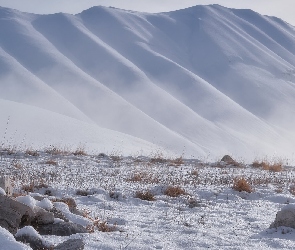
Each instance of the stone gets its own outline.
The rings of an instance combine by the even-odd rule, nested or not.
[[[70,239],[60,244],[55,247],[54,246],[54,250],[83,250],[84,248],[84,243],[82,239]]]
[[[39,225],[34,228],[42,235],[48,235],[65,236],[69,236],[73,234],[80,233],[88,233],[87,229],[82,226],[81,225],[70,222],[60,222],[55,224]]]
[[[33,250],[48,250],[52,249],[52,247],[48,247],[45,245],[43,243],[41,239],[33,236],[27,235],[24,235],[20,236],[16,236],[15,239],[20,242],[24,243],[28,243]]]
[[[54,213],[46,211],[45,209],[38,207],[36,207],[34,212],[35,212],[34,218],[32,223],[35,224],[39,225],[50,224],[54,223]]]
[[[222,159],[219,161],[227,162],[225,163],[230,163],[235,162],[232,158],[232,157],[228,155],[224,155]]]
[[[54,206],[54,208],[50,210],[54,215],[55,218],[58,218],[64,220],[65,222],[69,222],[69,221],[63,213],[59,210],[57,210]]]
[[[287,205],[280,210],[282,211],[277,212],[275,220],[270,226],[270,228],[276,228],[281,226],[290,227],[295,229],[295,205],[293,204],[289,204]]]
[[[4,227],[6,229],[11,233],[14,234],[16,233],[18,228],[26,225],[30,225],[34,217],[34,213],[32,209],[28,206],[13,199],[7,196],[0,196],[0,226]]]
[[[8,176],[1,176],[0,179],[0,187],[5,191],[7,196],[12,196],[13,192],[13,188],[11,184],[10,177]]]

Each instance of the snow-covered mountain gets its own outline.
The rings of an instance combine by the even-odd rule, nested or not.
[[[107,150],[129,148],[129,154],[155,146],[188,156],[205,157],[217,157],[226,153],[245,158],[276,154],[290,157],[295,150],[295,28],[279,19],[260,15],[250,10],[229,9],[216,5],[194,7],[166,13],[149,14],[104,7],[94,7],[76,15],[65,14],[41,15],[30,14],[0,7],[0,131],[7,138],[26,138],[26,144],[33,144],[45,140],[51,143],[84,143]]]

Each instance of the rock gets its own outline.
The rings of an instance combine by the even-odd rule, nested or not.
[[[26,225],[30,225],[34,217],[34,213],[32,209],[28,206],[17,201],[9,197],[5,196],[0,196],[0,226],[1,226],[9,231],[10,233],[15,234],[18,228]]]
[[[1,177],[0,178],[0,187],[5,191],[7,196],[12,196],[13,190],[13,188],[10,181],[10,177],[8,176],[3,176]]]
[[[231,156],[227,155],[223,156],[223,158],[219,161],[222,161],[228,163],[234,162],[234,161]]]
[[[270,225],[270,228],[274,228],[282,226],[294,228],[295,230],[295,205],[293,204],[288,204],[279,211],[276,215],[275,221]]]
[[[83,250],[84,248],[84,243],[82,239],[70,239],[60,244],[55,247],[54,246],[54,250]]]
[[[36,207],[34,212],[35,212],[34,218],[32,223],[35,224],[39,225],[50,224],[54,223],[54,214],[51,212],[46,211],[45,209],[38,207]]]
[[[33,250],[48,250],[52,249],[52,247],[48,247],[45,245],[43,243],[41,239],[33,236],[27,235],[24,235],[20,236],[16,236],[15,239],[20,242],[27,243],[28,243]]]
[[[73,234],[80,233],[88,233],[87,229],[82,226],[81,225],[69,222],[61,222],[54,224],[40,225],[36,226],[36,230],[42,235],[50,235],[65,236],[69,236]]]
[[[227,155],[225,155],[220,161],[237,167],[241,166],[241,164],[240,164],[234,160],[231,156]]]
[[[50,210],[54,215],[55,218],[58,218],[64,220],[65,222],[69,222],[69,221],[60,210],[57,210],[54,206],[54,208]]]

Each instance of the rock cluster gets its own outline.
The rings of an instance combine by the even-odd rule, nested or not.
[[[11,234],[15,235],[18,229],[27,226],[31,226],[35,228],[40,235],[46,235],[69,236],[78,233],[88,233],[87,229],[80,225],[72,222],[59,220],[56,224],[55,215],[62,218],[62,213],[55,208],[55,207],[49,211],[37,206],[32,209],[31,207],[18,201],[12,197],[5,195],[0,195],[0,226],[8,230]],[[64,250],[68,249],[75,250],[79,250],[84,249],[84,244],[81,239],[69,240],[54,247],[50,246],[51,247],[46,246],[41,239],[31,235],[23,235],[19,236],[15,236],[16,240],[29,244],[32,249],[55,249]],[[70,204],[73,204],[71,209],[74,213],[78,211],[73,200]]]

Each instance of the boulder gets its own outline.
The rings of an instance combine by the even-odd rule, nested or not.
[[[54,206],[53,209],[50,210],[54,215],[55,218],[58,218],[64,220],[65,222],[69,222],[69,221],[63,213],[59,210],[57,210]]]
[[[17,201],[9,197],[5,196],[0,196],[0,226],[1,226],[9,231],[10,233],[15,234],[18,228],[26,225],[30,225],[34,217],[34,213],[32,209],[28,206]]]
[[[41,225],[46,224],[50,224],[54,223],[54,214],[51,212],[49,212],[44,209],[39,207],[35,207],[34,211],[35,213],[34,218],[32,223],[34,224]]]
[[[60,244],[55,247],[54,246],[54,250],[83,250],[84,248],[84,243],[82,239],[70,239]]]
[[[88,233],[87,229],[82,226],[81,225],[70,222],[60,222],[55,224],[39,225],[35,227],[38,232],[42,235],[48,235],[65,236],[69,236],[73,234],[80,233]]]
[[[220,161],[224,162],[229,163],[235,162],[232,157],[228,155],[224,155],[222,159]]]
[[[232,165],[238,167],[242,165],[240,164],[236,161],[230,156],[228,155],[224,155],[222,159],[219,161],[224,162],[227,164]]]
[[[275,220],[270,226],[270,228],[276,228],[281,226],[290,227],[295,229],[295,205],[293,204],[289,204],[287,205],[280,210],[282,211],[277,212]]]
[[[0,179],[0,187],[5,191],[7,196],[12,196],[13,190],[13,188],[10,181],[10,177],[8,176],[1,176]]]

